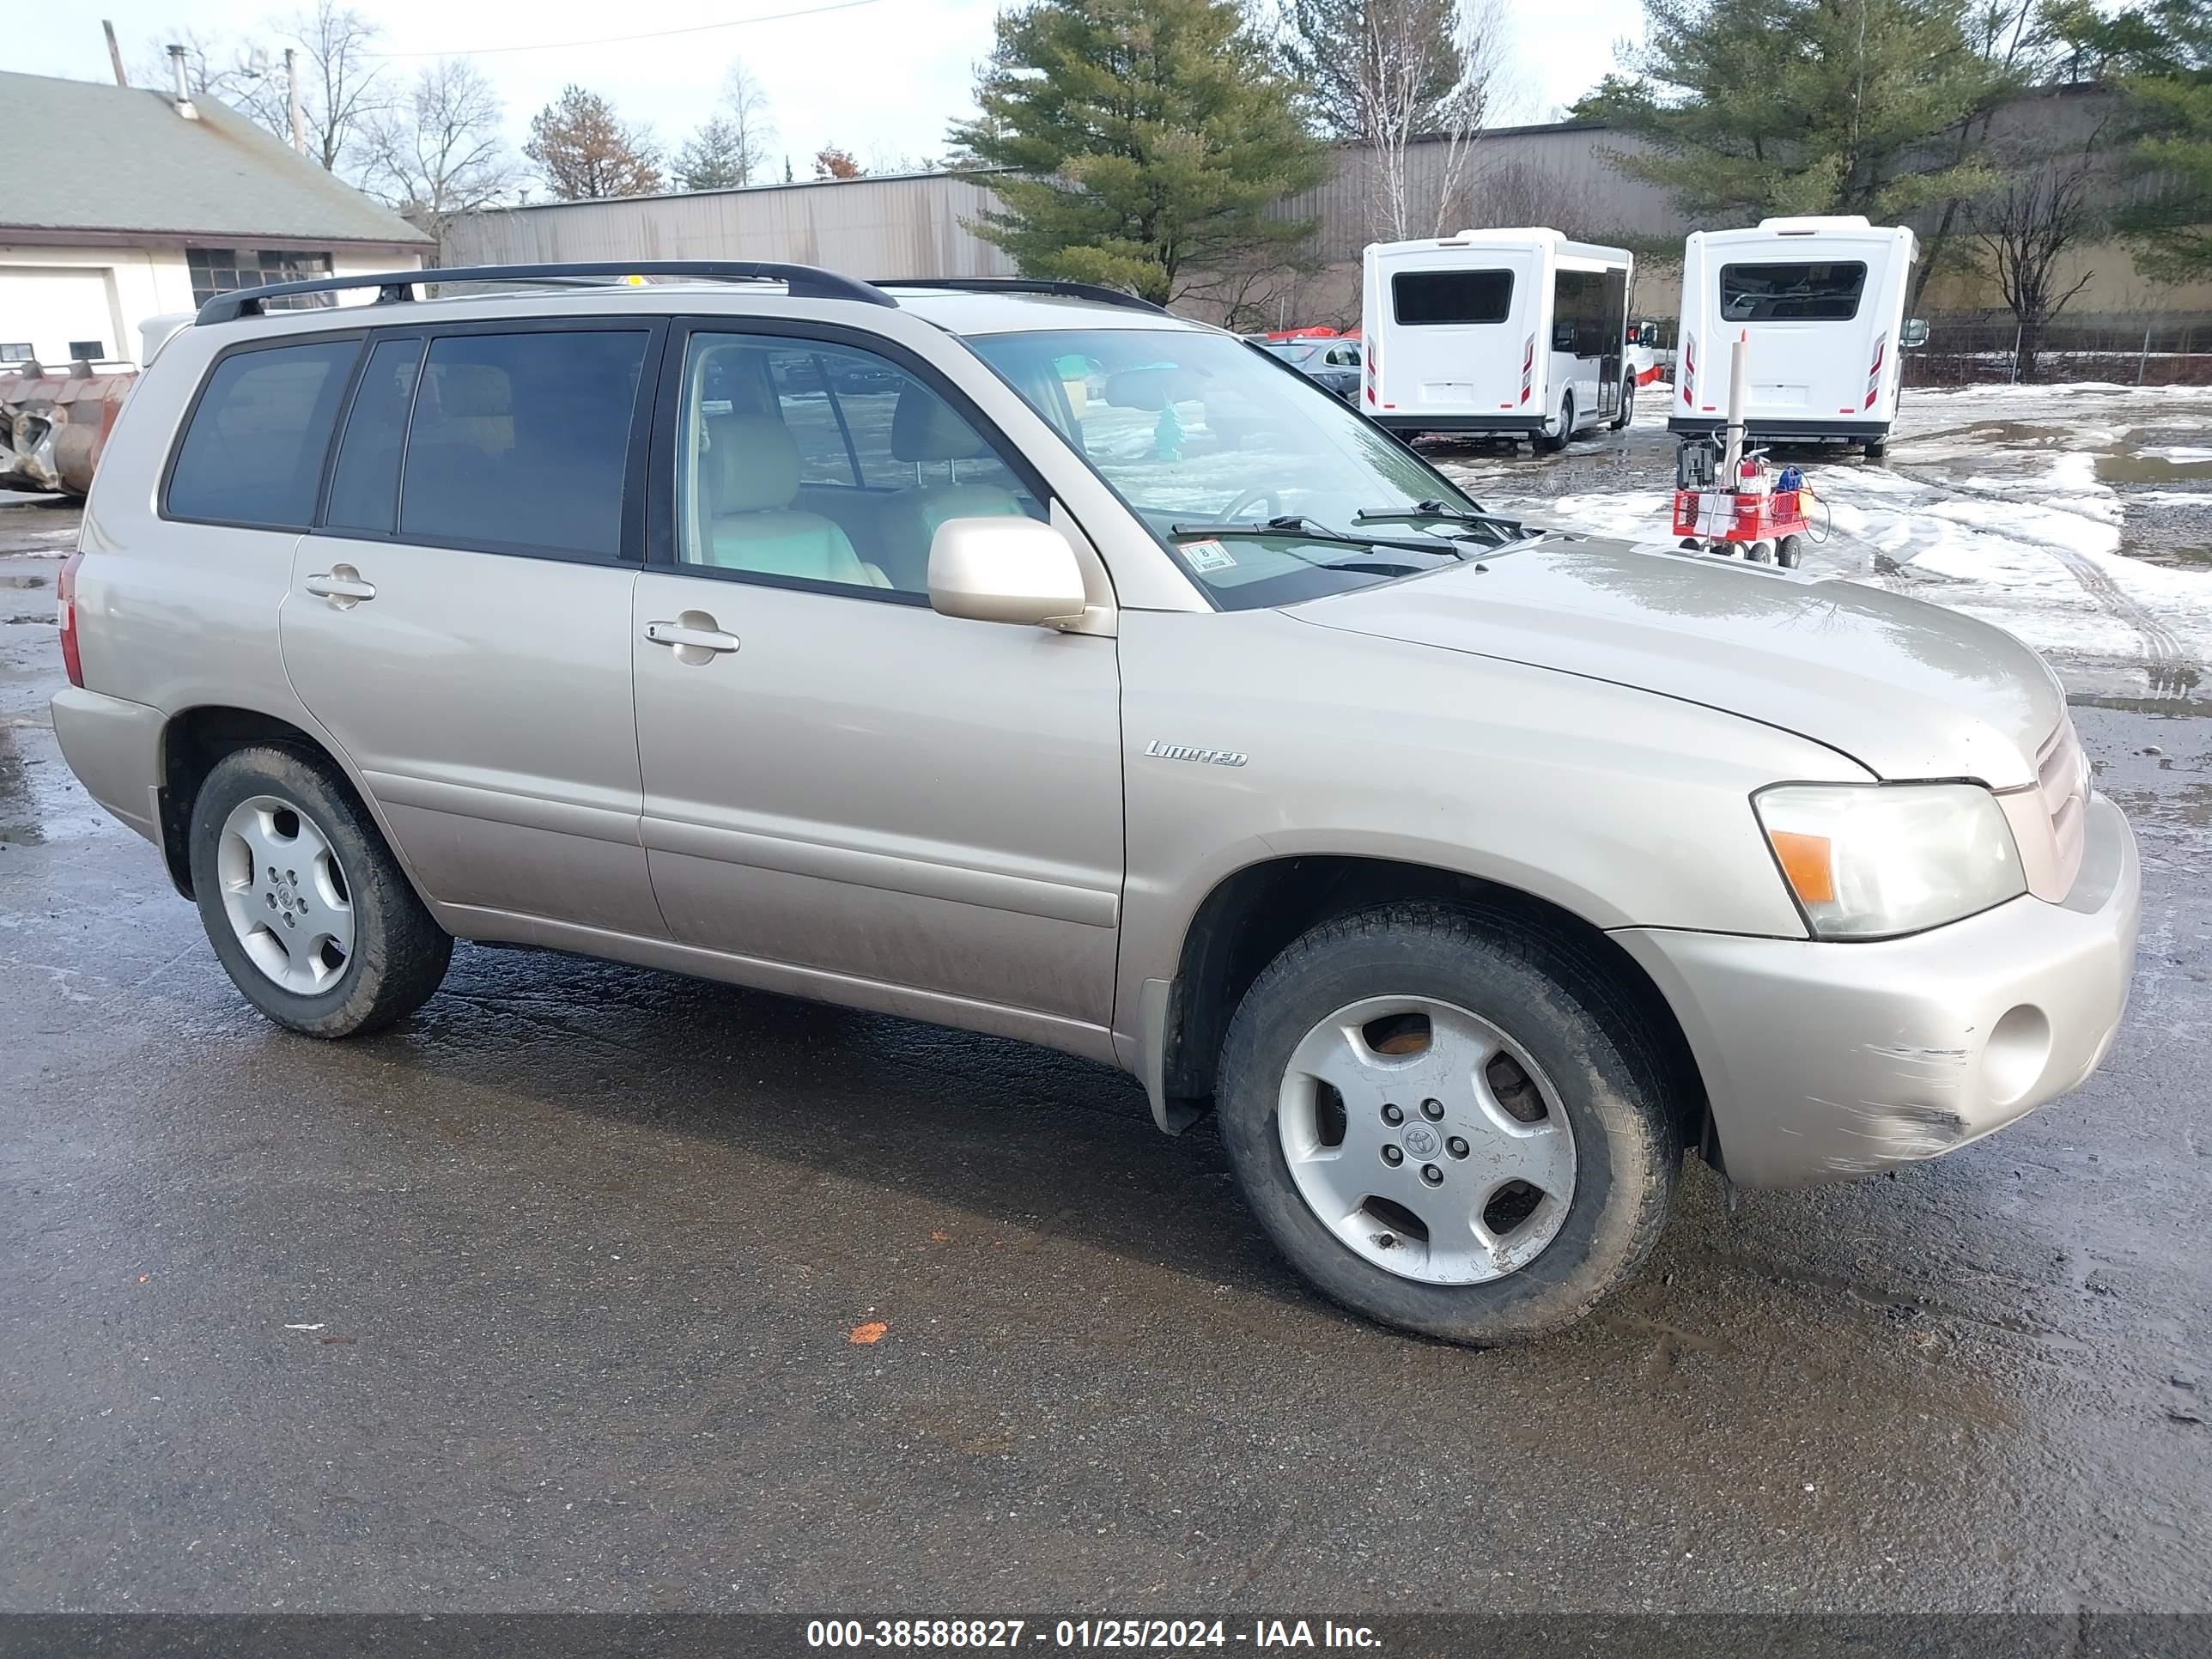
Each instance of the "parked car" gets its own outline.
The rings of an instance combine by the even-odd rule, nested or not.
[[[1365,1316],[1457,1341],[1494,1343],[1559,1329],[1629,1277],[1658,1237],[1686,1148],[1746,1188],[1827,1182],[1950,1152],[2076,1087],[2102,1059],[2124,1009],[2138,921],[2138,866],[2126,820],[2094,787],[2056,678],[2030,649],[1987,623],[1856,583],[1537,531],[1485,509],[1387,433],[1221,331],[1077,284],[873,286],[798,266],[704,267],[730,282],[580,288],[635,265],[454,273],[526,292],[395,304],[408,276],[308,283],[393,287],[384,304],[262,314],[259,295],[221,295],[161,353],[118,423],[62,582],[58,737],[89,793],[157,848],[241,994],[280,1025],[335,1039],[393,1025],[437,991],[455,938],[570,951],[1032,1041],[1127,1068],[1170,1132],[1210,1111],[1257,1222],[1315,1285]],[[894,398],[842,399],[842,370],[896,382]],[[823,364],[799,398],[793,359]]]
[[[1259,348],[1286,362],[1312,380],[1350,403],[1358,401],[1362,363],[1360,343],[1341,337],[1292,339],[1267,342]]]

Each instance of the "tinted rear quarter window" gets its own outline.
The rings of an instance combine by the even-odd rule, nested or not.
[[[638,385],[651,336],[645,331],[577,331],[444,336],[430,343],[408,429],[398,531],[405,539],[432,544],[477,544],[614,557],[620,550],[623,489]]]
[[[360,343],[349,339],[236,352],[219,360],[194,408],[172,469],[164,507],[171,518],[303,530],[313,518],[317,489],[338,405]]]
[[[1441,270],[1398,273],[1392,277],[1393,313],[1400,325],[1426,325],[1503,323],[1510,314],[1514,283],[1510,270]]]
[[[1856,317],[1868,270],[1863,262],[1801,263],[1723,265],[1720,275],[1723,319],[1732,321],[1842,321]]]
[[[375,345],[354,398],[333,474],[325,522],[334,527],[389,533],[392,530],[398,499],[401,452],[423,347],[419,338],[383,340]]]

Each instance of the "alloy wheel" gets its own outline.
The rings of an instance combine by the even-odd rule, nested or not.
[[[1433,998],[1399,996],[1366,999],[1340,1009],[1315,1026],[1294,1049],[1281,1085],[1276,1119],[1283,1155],[1298,1193],[1316,1218],[1358,1255],[1399,1276],[1431,1285],[1466,1285],[1495,1280],[1528,1265],[1556,1237],[1573,1200],[1577,1162],[1572,1130],[1557,1093],[1529,1054],[1498,1026],[1463,1008]]]
[[[216,866],[224,913],[247,958],[275,985],[299,995],[316,995],[330,989],[344,971],[354,951],[355,925],[349,884],[327,835],[294,804],[274,796],[255,796],[240,803],[226,817],[217,843]]]

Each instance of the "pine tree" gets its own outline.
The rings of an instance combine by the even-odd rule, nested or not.
[[[2116,77],[2124,96],[2124,114],[2128,135],[2127,170],[2148,181],[2143,193],[2127,203],[2114,215],[2116,227],[2136,244],[2145,272],[2163,280],[2190,280],[2212,271],[2212,6],[2204,0],[2156,0],[2151,5],[2105,21],[2090,13],[2077,19],[2083,42]]]
[[[990,180],[1004,208],[987,211],[973,228],[1012,255],[1023,273],[1121,285],[1158,302],[1180,298],[1201,274],[1270,258],[1293,258],[1313,226],[1268,217],[1268,208],[1285,196],[1313,186],[1324,174],[1322,150],[1298,118],[1294,89],[1231,0],[1033,0],[998,17],[996,52],[978,77],[979,118],[953,127],[951,141],[975,163],[1015,169],[1018,175]]]
[[[1645,0],[1646,39],[1627,54],[1628,75],[1610,75],[1574,112],[1644,138],[1652,149],[1613,158],[1624,172],[1668,189],[1687,216],[1705,222],[1740,222],[1765,215],[1863,214],[1880,219],[1980,194],[1993,182],[1989,167],[1970,144],[1949,143],[2016,88],[2018,71],[1993,50],[1987,7],[1966,0]]]
[[[731,119],[717,115],[707,120],[681,148],[672,161],[671,171],[677,189],[685,192],[733,188],[750,183],[751,167],[740,134]]]
[[[653,193],[661,188],[659,157],[647,131],[623,124],[606,99],[573,84],[532,119],[524,154],[540,168],[555,195],[564,200],[592,199]]]

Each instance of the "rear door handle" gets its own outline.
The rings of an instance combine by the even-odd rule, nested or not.
[[[328,572],[312,574],[304,578],[302,586],[308,593],[334,600],[342,607],[374,599],[378,592],[374,585],[361,578],[357,570],[349,565],[337,564]]]
[[[654,621],[645,624],[644,635],[648,641],[661,645],[711,653],[726,653],[738,651],[741,642],[736,636],[713,628],[674,621]]]

